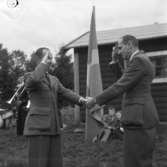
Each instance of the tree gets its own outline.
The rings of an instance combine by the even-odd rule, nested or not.
[[[11,97],[15,90],[16,86],[18,83],[18,78],[24,74],[25,70],[24,66],[26,59],[26,55],[21,51],[20,50],[14,51],[10,54],[6,48],[5,47],[4,49],[2,44],[0,44],[0,98],[4,101],[5,101]]]
[[[27,55],[22,51],[18,50],[14,50],[10,55],[10,59],[9,63],[11,68],[11,73],[15,79],[16,82],[15,85],[17,84],[19,78],[23,76],[26,70],[26,65],[27,61],[26,59]]]
[[[8,96],[12,89],[12,83],[11,85],[12,81],[10,79],[10,71],[9,58],[9,54],[7,49],[2,47],[4,46],[1,43],[0,45],[0,87],[1,99],[5,99],[9,97]]]
[[[54,71],[54,75],[56,75],[63,84],[64,86],[68,88],[73,89],[74,85],[73,84],[73,63],[71,63],[71,56],[61,55],[61,56],[56,58],[57,65]]]
[[[73,71],[73,63],[71,61],[71,56],[67,56],[66,53],[66,51],[62,48],[64,47],[62,47],[59,52],[59,53],[55,59],[56,63],[56,67],[52,73],[54,75],[58,78],[63,85],[65,87],[71,89],[75,88],[74,87],[73,76],[74,78]],[[60,107],[70,104],[62,98],[61,97],[59,101]]]

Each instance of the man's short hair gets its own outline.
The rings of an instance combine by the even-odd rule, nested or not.
[[[138,47],[139,46],[138,41],[139,40],[135,39],[137,38],[131,35],[126,35],[122,37],[122,41],[124,44],[128,44],[126,43],[131,42],[134,47]]]

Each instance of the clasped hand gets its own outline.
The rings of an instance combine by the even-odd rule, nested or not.
[[[95,98],[91,97],[87,97],[85,98],[81,97],[79,101],[81,104],[86,105],[87,108],[90,109],[95,106],[96,102]]]

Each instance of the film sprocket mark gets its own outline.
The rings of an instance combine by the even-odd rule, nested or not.
[[[19,0],[7,0],[7,6],[11,8],[14,8],[18,6],[19,4]]]

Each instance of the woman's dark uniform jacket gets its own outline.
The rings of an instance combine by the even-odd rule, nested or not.
[[[40,63],[34,71],[25,75],[25,84],[27,91],[28,89],[29,96],[31,103],[30,110],[28,114],[25,122],[24,135],[53,135],[60,134],[61,119],[60,115],[60,111],[59,111],[57,102],[58,100],[58,94],[60,94],[65,98],[69,100],[74,103],[79,104],[79,98],[81,97],[70,90],[64,87],[56,77],[51,75],[47,73],[48,65],[41,63]]]
[[[96,97],[96,102],[101,105],[113,99],[119,95],[123,93],[125,93],[123,98],[122,109],[122,122],[124,126],[128,126],[131,127],[135,126],[140,126],[143,128],[151,128],[156,126],[158,122],[158,116],[156,108],[151,95],[151,84],[154,77],[154,73],[155,73],[153,66],[148,57],[143,54],[143,53],[140,52],[134,56],[132,60],[128,63],[128,67],[127,68],[124,72],[122,76],[118,81],[108,88],[101,94]]]

